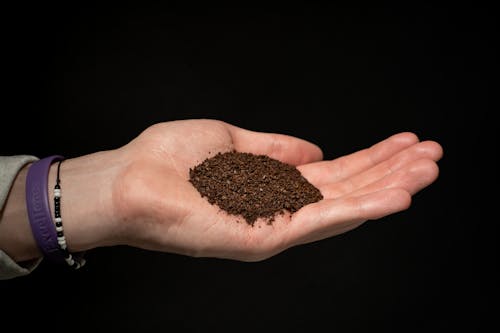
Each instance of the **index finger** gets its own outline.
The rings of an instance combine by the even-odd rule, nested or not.
[[[340,157],[333,160],[317,162],[301,166],[299,169],[302,173],[311,183],[316,184],[335,182],[357,174],[364,171],[393,156],[397,153],[419,142],[418,138],[414,133],[408,132],[402,132],[391,136],[384,140],[377,143],[370,147],[345,156]]]

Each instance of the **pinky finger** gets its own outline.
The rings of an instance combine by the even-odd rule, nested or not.
[[[287,232],[286,242],[291,246],[308,243],[331,237],[348,231],[357,227],[366,221],[378,219],[407,209],[411,203],[411,195],[403,189],[396,188],[392,188],[370,193],[356,197],[349,197],[338,199],[331,199],[325,200],[306,206],[297,212],[293,217],[289,228]]]

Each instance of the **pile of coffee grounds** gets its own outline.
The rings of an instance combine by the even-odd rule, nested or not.
[[[253,225],[258,218],[262,218],[270,224],[274,221],[277,214],[284,214],[286,210],[292,214],[305,205],[324,199],[319,190],[307,181],[295,167],[271,158],[265,155],[259,155],[230,151],[212,156],[190,170],[190,181],[203,197],[229,214],[242,216],[248,224]]]

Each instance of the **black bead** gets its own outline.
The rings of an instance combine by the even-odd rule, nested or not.
[[[61,231],[57,231],[57,236],[59,237],[63,237],[64,235],[65,234]]]

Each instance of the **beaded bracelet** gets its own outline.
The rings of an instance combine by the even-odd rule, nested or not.
[[[64,259],[69,266],[75,269],[79,269],[81,267],[85,264],[85,258],[78,256],[74,256],[68,251],[62,222],[60,206],[61,193],[60,180],[60,168],[62,161],[61,159],[58,163],[57,170],[56,184],[54,188],[54,216],[55,226],[57,234],[57,240],[60,248],[63,252]]]
[[[64,230],[58,231],[51,217],[47,190],[48,186],[48,175],[51,164],[55,161],[62,161],[65,157],[58,155],[54,155],[39,160],[33,163],[28,170],[26,182],[26,201],[29,220],[32,232],[37,244],[44,256],[51,261],[59,263],[67,262],[72,267],[76,269],[81,267],[85,262],[82,257],[74,260],[76,256],[69,257],[65,239],[64,233],[58,234]],[[57,205],[55,205],[58,219],[56,222],[62,229],[62,221],[60,211],[60,199],[61,195],[59,181],[58,179],[54,193],[58,192],[56,201],[56,194],[54,197],[54,204],[57,200]],[[75,263],[67,260],[68,257],[72,259]],[[62,248],[61,243],[66,247]]]

